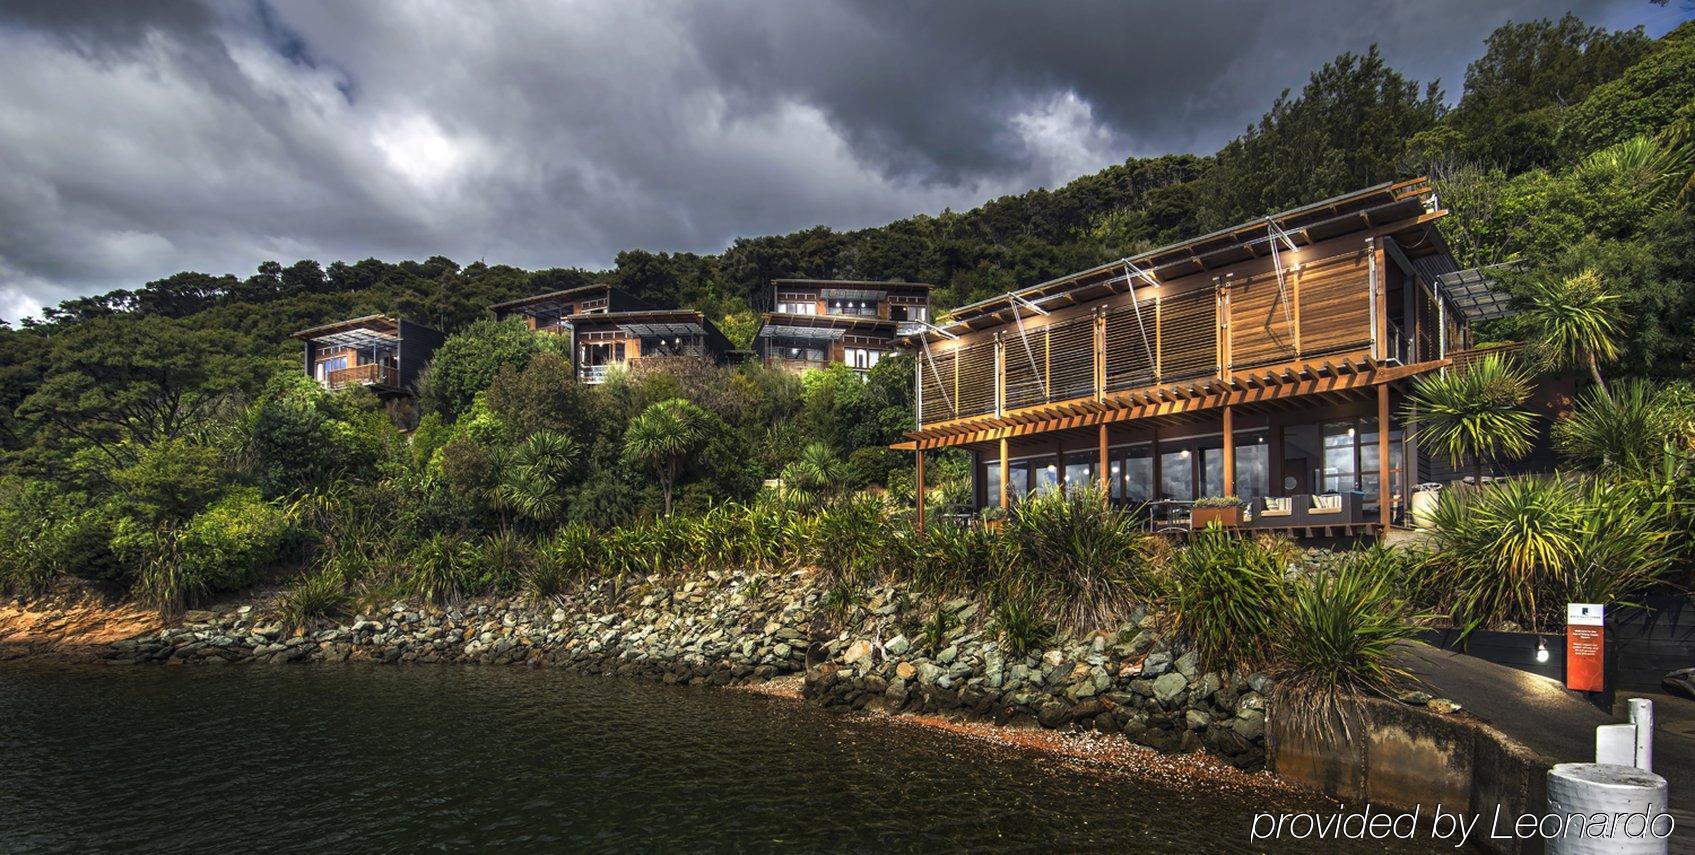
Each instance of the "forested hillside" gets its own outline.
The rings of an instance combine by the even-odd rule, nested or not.
[[[533,270],[448,260],[263,263],[252,276],[185,272],[122,291],[71,300],[0,334],[0,530],[9,541],[0,572],[36,561],[107,580],[127,580],[185,544],[282,519],[262,509],[283,501],[343,501],[403,516],[372,518],[407,551],[428,532],[546,531],[566,522],[605,526],[659,512],[672,485],[689,508],[752,496],[763,480],[784,472],[821,489],[899,482],[905,471],[887,446],[910,421],[910,362],[886,360],[867,385],[840,371],[799,379],[753,367],[633,376],[591,391],[575,384],[554,342],[484,319],[489,303],[592,282],[609,282],[656,302],[702,308],[745,345],[770,278],[798,276],[933,281],[938,308],[962,304],[1273,211],[1396,178],[1430,173],[1451,216],[1442,225],[1463,264],[1521,261],[1509,285],[1594,270],[1626,310],[1619,373],[1662,376],[1686,373],[1695,355],[1695,221],[1689,207],[1695,135],[1695,23],[1652,41],[1638,31],[1608,32],[1571,18],[1509,25],[1492,33],[1451,108],[1435,82],[1405,79],[1375,50],[1329,62],[1215,155],[1133,159],[1062,186],[996,199],[970,211],[918,216],[848,233],[822,227],[738,240],[715,256],[628,249],[610,270]],[[394,312],[452,333],[423,392],[424,421],[411,437],[394,433],[369,399],[325,393],[301,377],[293,330],[371,312]],[[680,453],[641,444],[669,427],[687,437]]]

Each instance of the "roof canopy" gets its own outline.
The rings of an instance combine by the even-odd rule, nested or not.
[[[632,323],[619,324],[619,329],[630,335],[640,338],[695,336],[704,335],[705,331],[701,324],[689,322],[651,322],[645,323],[636,322]]]
[[[399,342],[399,321],[384,315],[371,315],[306,329],[293,334],[294,338],[340,347],[363,347]]]
[[[764,325],[759,334],[760,338],[780,338],[810,340],[834,341],[841,339],[847,330],[841,327],[812,327],[781,324]]]
[[[874,301],[882,300],[887,296],[887,292],[880,290],[856,289],[830,287],[821,289],[821,296],[827,299],[840,299]]]
[[[562,309],[567,298],[593,291],[607,291],[612,286],[601,284],[592,284],[493,304],[490,308],[497,311],[506,310],[515,310],[526,315],[533,315],[541,313],[556,312]]]
[[[1437,276],[1436,281],[1442,293],[1468,320],[1473,322],[1497,319],[1513,313],[1510,298],[1504,291],[1500,290],[1498,280],[1489,272],[1514,265],[1508,265],[1499,265],[1455,271]]]

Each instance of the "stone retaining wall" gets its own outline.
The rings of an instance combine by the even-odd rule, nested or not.
[[[1248,770],[1265,765],[1265,697],[1271,682],[1266,675],[1200,671],[1195,655],[1172,647],[1155,630],[1153,617],[1139,614],[1125,627],[1013,656],[988,633],[976,602],[962,598],[939,604],[890,587],[876,588],[844,611],[826,608],[824,596],[799,573],[759,577],[714,573],[685,581],[650,578],[617,590],[606,583],[543,605],[524,599],[481,599],[445,609],[398,602],[351,620],[302,632],[282,626],[265,603],[191,612],[177,625],[112,645],[108,660],[119,663],[211,664],[369,661],[387,663],[521,664],[654,678],[672,683],[727,685],[806,671],[805,696],[828,707],[902,713],[937,713],[1009,725],[1093,729],[1171,753],[1207,749]],[[943,609],[945,632],[926,646],[921,626]]]

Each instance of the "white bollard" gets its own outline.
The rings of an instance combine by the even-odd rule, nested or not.
[[[1633,724],[1610,724],[1597,726],[1596,731],[1596,744],[1595,763],[1608,765],[1635,766],[1637,735],[1637,727]]]
[[[1666,854],[1674,822],[1668,813],[1668,783],[1660,776],[1628,766],[1602,764],[1566,763],[1554,765],[1547,776],[1548,822],[1546,852],[1550,855],[1637,855]]]
[[[1653,703],[1650,699],[1633,698],[1628,700],[1629,710],[1629,719],[1635,728],[1634,765],[1643,771],[1652,772],[1652,754],[1654,723]]]

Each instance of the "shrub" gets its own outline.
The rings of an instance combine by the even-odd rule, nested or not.
[[[1254,666],[1266,660],[1265,640],[1270,634],[1273,618],[1288,607],[1288,590],[1284,579],[1285,567],[1275,549],[1255,540],[1236,536],[1216,527],[1197,532],[1185,547],[1174,552],[1167,565],[1169,580],[1168,606],[1178,632],[1188,639],[1209,667]]]
[[[540,545],[536,559],[531,565],[523,586],[534,596],[543,599],[559,596],[564,593],[573,581],[580,582],[598,573],[604,560],[599,532],[586,524],[572,523],[561,528]]]
[[[941,595],[982,589],[1004,571],[1007,556],[1006,539],[980,526],[937,525],[927,529],[917,541],[916,552],[906,575],[920,591]]]
[[[1027,590],[1044,592],[1043,599],[1050,602],[1050,616],[1067,629],[1114,626],[1129,614],[1133,600],[1152,594],[1153,582],[1147,557],[1148,536],[1131,515],[1111,508],[1104,497],[1091,489],[1068,495],[1053,494],[1027,499],[1014,510],[1005,529],[1013,553],[1009,572],[1023,578]]]
[[[309,628],[319,621],[344,612],[352,602],[345,577],[333,567],[326,566],[302,578],[285,592],[278,603],[278,616],[288,627]]]
[[[178,533],[183,573],[198,586],[212,592],[237,590],[249,586],[265,571],[273,567],[285,556],[294,534],[283,511],[273,504],[263,500],[256,489],[236,489],[191,519]]]
[[[451,604],[480,591],[481,586],[476,566],[477,558],[474,546],[460,536],[437,532],[422,542],[408,554],[399,587],[406,595],[432,605]]]
[[[1398,557],[1383,547],[1345,554],[1330,566],[1303,573],[1291,586],[1285,610],[1277,614],[1271,639],[1275,656],[1286,685],[1325,696],[1366,691],[1382,691],[1408,674],[1392,662],[1394,645],[1418,635],[1408,605],[1395,591],[1399,576]]]
[[[1444,491],[1431,520],[1431,548],[1425,560],[1436,589],[1445,592],[1444,604],[1457,622],[1467,625],[1497,625],[1509,622],[1528,628],[1552,628],[1562,624],[1564,604],[1577,597],[1616,602],[1654,583],[1665,568],[1665,533],[1654,528],[1655,517],[1644,508],[1639,494],[1621,486],[1544,476],[1515,479],[1477,489]]]
[[[530,577],[537,558],[532,545],[516,532],[506,530],[488,534],[475,544],[474,561],[481,577],[498,592],[508,592],[517,590],[524,580]]]
[[[98,583],[118,583],[129,576],[132,565],[123,562],[112,547],[114,530],[110,515],[102,509],[87,509],[47,525],[35,541],[33,561],[39,565],[34,571],[37,575],[59,573]]]
[[[522,367],[542,349],[541,334],[531,331],[515,318],[501,321],[485,319],[473,323],[445,340],[435,351],[425,376],[420,383],[420,399],[427,412],[434,412],[450,422],[469,406],[477,393],[487,389],[497,374],[508,365]]]
[[[856,496],[847,498],[819,512],[810,519],[807,540],[810,554],[821,572],[826,586],[833,586],[846,582],[868,584],[889,566],[891,529],[886,506],[878,496]]]
[[[1055,624],[1045,617],[1037,603],[1026,595],[999,596],[992,611],[991,626],[994,635],[1011,654],[1020,655],[1043,648],[1054,638]]]

